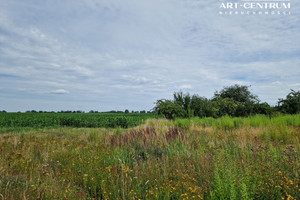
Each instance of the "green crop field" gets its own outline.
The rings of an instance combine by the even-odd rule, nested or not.
[[[150,118],[161,118],[161,116],[153,114],[136,114],[112,113],[0,113],[0,128],[18,128],[29,127],[33,128],[54,127],[90,127],[88,128],[105,127],[110,128],[119,127],[126,128],[136,126],[144,122]]]
[[[128,120],[128,128],[119,124],[110,127],[108,121],[112,115],[90,114],[1,114],[1,125],[3,129],[0,135],[0,199],[142,199],[273,199],[300,199],[300,164],[299,160],[300,136],[300,115],[281,115],[271,118],[263,115],[241,118],[222,117],[217,119],[211,118],[198,118],[169,120],[161,119],[149,119],[150,115],[114,115]],[[3,127],[25,126],[30,128],[11,129],[6,131]],[[68,118],[72,123],[65,124]]]

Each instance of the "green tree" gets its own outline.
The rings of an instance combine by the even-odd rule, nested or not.
[[[300,91],[296,91],[291,89],[291,91],[286,97],[286,99],[279,99],[278,104],[279,110],[284,113],[293,114],[299,113],[300,111]]]
[[[268,103],[264,102],[265,103],[258,103],[254,104],[254,113],[258,114],[271,115],[273,111],[273,109]]]
[[[250,102],[255,103],[259,102],[259,101],[258,97],[250,92],[249,88],[250,86],[241,85],[235,84],[235,85],[227,87],[224,87],[220,92],[216,91],[214,95],[213,100],[220,98],[230,98],[234,100],[235,102],[239,102],[243,104]]]
[[[213,106],[212,102],[208,99],[204,97],[201,97],[197,95],[193,95],[191,99],[191,106],[190,106],[193,111],[194,111],[194,115],[200,117],[210,117],[214,115]]]
[[[174,98],[174,103],[180,105],[184,110],[188,111],[190,109],[191,103],[191,98],[189,94],[190,93],[184,94],[182,93],[184,92],[176,92],[173,94]]]
[[[191,95],[190,97],[189,93],[185,94],[182,93],[184,92],[175,92],[173,95],[174,99],[173,102],[178,105],[182,107],[184,109],[185,113],[185,117],[193,117],[194,115],[194,111],[191,107]]]
[[[224,87],[220,92],[216,91],[212,99],[213,103],[214,101],[215,109],[217,109],[217,116],[227,115],[234,116],[246,116],[257,113],[259,109],[254,109],[260,107],[259,101],[258,97],[250,92],[249,87],[251,86],[239,85],[236,84],[228,87]],[[224,100],[219,100],[222,99]]]
[[[175,119],[177,117],[184,117],[185,115],[185,110],[179,105],[174,103],[170,100],[160,99],[162,100],[157,100],[156,105],[154,109],[158,114],[162,114],[168,119]]]
[[[220,117],[225,115],[234,116],[236,115],[236,113],[237,109],[240,103],[235,101],[231,98],[219,98],[213,101],[213,117]]]

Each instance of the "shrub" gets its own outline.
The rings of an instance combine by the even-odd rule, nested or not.
[[[168,119],[175,119],[177,117],[184,117],[186,116],[186,112],[185,111],[180,105],[176,104],[169,100],[158,100],[156,104],[155,110],[158,114],[162,114]]]
[[[286,99],[279,99],[278,103],[279,105],[279,110],[284,113],[293,114],[299,113],[300,111],[300,91],[296,91],[292,90],[291,91],[287,96]]]

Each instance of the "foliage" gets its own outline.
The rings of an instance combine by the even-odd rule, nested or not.
[[[191,101],[191,107],[193,111],[194,109],[194,115],[200,117],[205,117],[214,116],[215,112],[216,112],[211,101],[208,99],[204,97],[201,97],[197,95],[193,95]]]
[[[246,102],[251,102],[253,103],[258,102],[258,97],[250,92],[249,90],[249,86],[235,84],[235,85],[227,87],[224,87],[220,92],[216,91],[214,96],[213,99],[217,99],[221,98],[225,99],[226,98],[230,98],[234,100],[235,102],[239,102],[243,104],[248,103]]]
[[[268,103],[264,102],[265,103],[258,103],[254,104],[254,113],[256,114],[260,114],[269,115],[270,117],[271,113],[272,115],[273,109]]]
[[[246,117],[252,115],[259,114],[263,114],[271,116],[274,110],[267,102],[259,103],[258,97],[250,92],[249,86],[239,85],[232,85],[234,86],[225,87],[219,92],[217,91],[212,99],[208,99],[195,94],[191,96],[189,93],[184,94],[183,92],[175,92],[173,96],[175,98],[172,100],[168,100],[170,105],[172,102],[180,106],[183,108],[185,113],[182,117],[188,117],[190,118],[194,116],[203,117],[213,117],[215,118],[225,116]]]
[[[188,94],[183,94],[183,92],[176,92],[173,94],[174,98],[173,102],[178,105],[179,105],[186,111],[188,111],[190,109],[191,105],[191,98],[189,94],[187,93]]]
[[[251,115],[259,114],[270,115],[268,116],[272,115],[273,111],[273,109],[269,104],[265,102],[263,103],[259,103],[247,102],[244,104],[242,104],[238,102],[237,105],[238,105],[236,111],[235,116],[240,117],[238,116],[243,116],[245,117]]]
[[[278,103],[279,105],[279,110],[284,113],[293,114],[299,113],[300,111],[300,91],[296,91],[292,90],[291,91],[286,97],[286,99],[279,99]]]
[[[231,98],[218,98],[213,101],[214,114],[213,117],[219,117],[227,115],[231,116],[235,116],[236,111],[239,104]]]
[[[155,111],[159,114],[163,114],[167,119],[175,119],[177,117],[185,117],[186,113],[184,109],[178,104],[171,102],[173,101],[167,100],[161,99],[163,100],[158,100],[156,103]]]
[[[213,101],[215,106],[214,106],[217,110],[216,116],[218,117],[226,115],[233,116],[248,116],[254,114],[270,114],[271,110],[268,106],[271,107],[266,103],[260,104],[259,101],[258,97],[250,92],[249,87],[250,86],[241,85],[237,85],[236,83],[236,85],[225,87],[219,92],[215,92],[215,94],[211,101]]]

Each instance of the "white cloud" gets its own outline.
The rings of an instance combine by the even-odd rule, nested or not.
[[[188,84],[184,84],[186,85],[182,85],[177,88],[181,89],[189,89],[193,88],[192,85]]]
[[[300,87],[300,83],[294,83],[287,85],[290,87],[298,87],[299,88]]]
[[[63,89],[56,89],[58,90],[51,91],[48,93],[53,94],[69,94],[70,92]]]
[[[279,85],[283,84],[279,81],[274,81],[276,82],[272,82],[272,85]]]
[[[4,76],[0,80],[0,87],[8,91],[15,91],[15,96],[22,95],[18,88],[31,88],[25,90],[30,94],[26,98],[36,98],[35,101],[48,97],[44,91],[68,95],[61,95],[59,101],[70,101],[87,106],[91,102],[89,109],[94,109],[93,106],[106,110],[113,109],[112,106],[125,104],[133,109],[150,109],[157,98],[171,98],[174,91],[184,89],[209,97],[217,90],[226,85],[238,83],[253,86],[253,92],[258,94],[262,99],[273,103],[292,87],[299,88],[300,64],[299,54],[300,50],[299,31],[299,14],[295,12],[289,16],[218,16],[218,2],[169,0],[128,0],[96,1],[92,0],[78,1],[44,1],[30,0],[25,2],[12,0],[0,3],[0,74],[10,75],[15,78]],[[299,2],[293,2],[293,9],[300,9]],[[13,104],[8,104],[12,99],[6,98],[7,105],[13,109]]]

